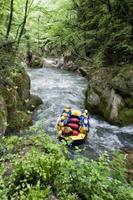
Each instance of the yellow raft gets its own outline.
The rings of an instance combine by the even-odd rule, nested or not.
[[[83,112],[82,112],[78,110],[71,109],[70,107],[66,106],[63,111],[59,119],[58,118],[57,127],[57,136],[60,141],[64,140],[65,141],[66,141],[68,145],[77,145],[81,144],[85,142],[88,136],[90,124],[89,125],[89,120],[88,111],[86,110]]]

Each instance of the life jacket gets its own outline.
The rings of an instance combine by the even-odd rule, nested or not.
[[[72,135],[77,136],[79,133],[80,124],[79,123],[80,123],[80,121],[77,115],[76,116],[73,115],[72,117],[69,118],[67,126],[70,127],[73,131],[72,131]],[[72,113],[73,114],[73,113]],[[78,114],[79,114],[79,113]]]

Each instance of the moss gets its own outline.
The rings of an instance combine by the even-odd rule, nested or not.
[[[101,114],[102,112],[102,116],[106,119],[110,121],[110,119],[111,107],[107,106],[107,102],[106,104],[104,100],[103,99],[100,103],[99,108],[98,109]]]
[[[124,101],[127,107],[129,108],[133,108],[133,98],[129,97],[127,98],[125,98]]]
[[[40,105],[44,103],[42,102],[41,98],[35,95],[31,95],[30,98],[31,99],[25,100],[26,106],[28,110],[33,111]]]
[[[124,109],[123,107],[123,109],[119,111],[119,119],[117,120],[119,120],[121,124],[126,125],[133,124],[133,109],[129,109],[125,107]]]
[[[16,112],[12,114],[13,115],[9,117],[8,122],[9,126],[8,127],[9,130],[18,130],[23,129],[29,126],[30,125],[32,125],[32,120],[31,116],[22,111],[16,111]]]
[[[22,109],[22,103],[19,96],[18,95],[18,94],[15,88],[11,87],[10,87],[6,86],[8,87],[2,89],[2,95],[6,103],[8,112],[9,113],[16,110],[17,109]]]
[[[14,74],[13,79],[14,83],[17,87],[17,91],[19,95],[23,101],[28,98],[29,98],[30,94],[30,80],[28,74],[24,71],[23,71],[20,73]]]

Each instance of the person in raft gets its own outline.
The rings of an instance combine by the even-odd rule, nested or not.
[[[77,110],[72,110],[71,107],[66,106],[62,113],[61,117],[58,124],[61,128],[62,126],[62,134],[68,136],[72,135],[74,136],[78,136],[79,132],[89,131],[90,124],[89,123],[89,119],[88,112],[86,109],[82,114],[81,111]]]

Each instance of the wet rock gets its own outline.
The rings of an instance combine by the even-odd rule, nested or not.
[[[125,67],[124,69],[119,69],[121,70],[110,68],[102,68],[94,70],[89,70],[89,74],[87,74],[87,75],[89,82],[88,88],[86,94],[86,108],[91,112],[95,114],[101,115],[103,117],[108,121],[113,124],[126,125],[132,124],[133,122],[133,100],[132,95],[133,89],[132,70],[129,66],[129,69]],[[121,75],[125,78],[121,79],[120,80]]]
[[[63,67],[64,61],[62,57],[60,58],[44,58],[43,61],[43,67],[48,67],[61,68]]]
[[[27,109],[31,111],[34,111],[39,105],[43,104],[43,102],[40,97],[39,97],[36,95],[32,95],[34,94],[30,95],[30,98],[28,102],[27,103]]]

